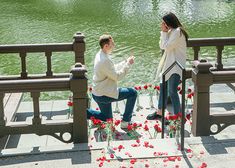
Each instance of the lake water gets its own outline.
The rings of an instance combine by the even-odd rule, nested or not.
[[[137,84],[151,83],[153,80],[153,73],[157,66],[160,56],[160,50],[158,45],[161,17],[168,11],[174,12],[178,16],[188,32],[191,38],[214,37],[228,37],[235,36],[235,0],[135,0],[33,0],[13,0],[0,0],[0,44],[46,43],[72,42],[72,37],[75,32],[79,31],[85,34],[86,40],[86,50],[85,57],[89,80],[92,77],[93,63],[94,56],[99,49],[98,42],[99,36],[104,33],[110,33],[113,37],[116,43],[116,48],[113,55],[114,62],[117,62],[133,53],[136,58],[136,62],[129,74],[119,85],[133,86]],[[18,55],[11,54],[0,56],[0,74],[19,74],[20,68],[20,60]],[[27,58],[28,68],[28,73],[45,73],[46,61],[44,54],[30,54]],[[67,53],[53,55],[53,72],[69,72],[70,67],[73,63],[73,57],[67,55]],[[206,57],[211,61],[215,58],[216,52],[213,48],[206,48],[201,50],[201,57]],[[235,57],[235,47],[226,47],[224,51],[225,64],[229,64],[228,60]],[[192,59],[192,50],[188,50],[188,65]]]

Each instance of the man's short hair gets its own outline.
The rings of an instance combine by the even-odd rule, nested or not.
[[[109,43],[112,38],[112,36],[107,34],[103,34],[105,35],[100,36],[99,40],[99,44],[101,48],[103,48],[105,44],[109,44]]]

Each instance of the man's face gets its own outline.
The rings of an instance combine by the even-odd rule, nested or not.
[[[112,53],[113,50],[115,46],[114,40],[111,38],[108,45],[107,46],[107,50],[108,54]]]

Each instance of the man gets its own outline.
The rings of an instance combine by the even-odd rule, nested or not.
[[[96,55],[94,63],[93,86],[92,94],[93,98],[97,103],[100,109],[100,113],[96,113],[92,116],[101,120],[105,121],[108,119],[113,118],[112,109],[112,102],[114,102],[122,100],[127,99],[126,104],[125,110],[123,116],[121,124],[121,128],[125,129],[128,125],[134,123],[131,120],[133,111],[137,96],[136,90],[132,88],[118,88],[117,83],[120,80],[124,78],[131,66],[134,62],[135,56],[130,56],[127,60],[115,65],[110,58],[110,54],[111,54],[115,46],[113,38],[109,35],[102,35],[99,40],[99,42],[101,49]]]

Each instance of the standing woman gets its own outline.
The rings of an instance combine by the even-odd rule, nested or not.
[[[156,78],[162,79],[162,74],[177,60],[181,65],[185,67],[186,61],[186,46],[188,38],[188,34],[184,29],[178,18],[171,12],[162,17],[160,41],[159,44],[161,49],[165,50],[158,67],[158,72]],[[164,107],[166,107],[167,97],[170,96],[173,108],[174,115],[180,112],[180,102],[178,93],[177,88],[180,83],[180,79],[182,78],[182,71],[176,64],[165,76],[166,85],[165,92],[166,98]],[[162,81],[160,81],[160,94],[158,102],[158,107],[157,111],[147,116],[147,120],[153,120],[159,118],[161,118],[163,105],[162,103],[163,93]]]

